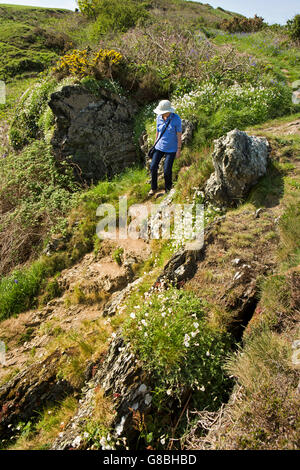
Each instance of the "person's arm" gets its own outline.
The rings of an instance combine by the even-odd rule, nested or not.
[[[181,153],[182,139],[182,132],[177,132],[177,145],[178,143],[177,147],[176,158],[179,158]]]

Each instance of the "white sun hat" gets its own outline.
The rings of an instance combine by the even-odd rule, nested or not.
[[[164,114],[169,112],[171,113],[175,112],[175,109],[171,106],[171,102],[168,100],[162,100],[154,111],[157,115]]]

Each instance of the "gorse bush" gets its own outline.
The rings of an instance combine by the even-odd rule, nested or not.
[[[121,65],[123,58],[121,54],[114,50],[101,49],[96,52],[91,52],[86,49],[84,50],[78,50],[74,49],[74,50],[60,58],[56,65],[52,70],[54,74],[60,78],[70,75],[73,75],[82,78],[89,75],[93,75],[97,78],[104,78],[108,77],[112,79],[115,72],[116,74],[116,69]]]
[[[145,368],[154,374],[154,382],[159,389],[163,389],[166,396],[171,395],[179,398],[185,391],[194,390],[193,399],[199,408],[217,409],[220,404],[227,394],[229,381],[224,372],[223,367],[224,358],[230,347],[230,339],[228,335],[209,326],[204,316],[200,299],[192,293],[171,288],[165,291],[150,294],[141,305],[136,306],[130,314],[130,318],[125,326],[125,333],[134,351],[143,362]]]
[[[264,21],[262,17],[255,15],[254,18],[233,17],[232,19],[224,19],[220,24],[220,28],[231,33],[242,32],[256,32],[260,30],[265,26]]]

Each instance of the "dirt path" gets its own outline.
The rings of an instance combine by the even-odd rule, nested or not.
[[[300,135],[300,119],[297,119],[297,120],[279,125],[277,126],[267,128],[263,128],[263,132],[266,133],[276,133],[279,135]]]
[[[11,372],[21,370],[29,363],[41,358],[47,354],[47,346],[57,332],[62,331],[79,331],[83,323],[97,320],[102,314],[103,307],[112,294],[121,290],[134,279],[133,265],[138,264],[147,259],[151,253],[150,246],[143,240],[118,240],[102,242],[101,252],[97,254],[87,253],[81,261],[70,268],[62,271],[58,279],[59,286],[63,289],[63,295],[48,302],[44,307],[30,310],[1,322],[0,327],[0,338],[5,342],[7,349],[5,366],[0,366],[0,381]],[[121,258],[122,264],[120,265],[115,261],[113,255],[118,248],[122,248]]]

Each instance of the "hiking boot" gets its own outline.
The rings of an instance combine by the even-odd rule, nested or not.
[[[153,196],[157,191],[158,190],[155,190],[151,189],[148,194],[149,197]]]

